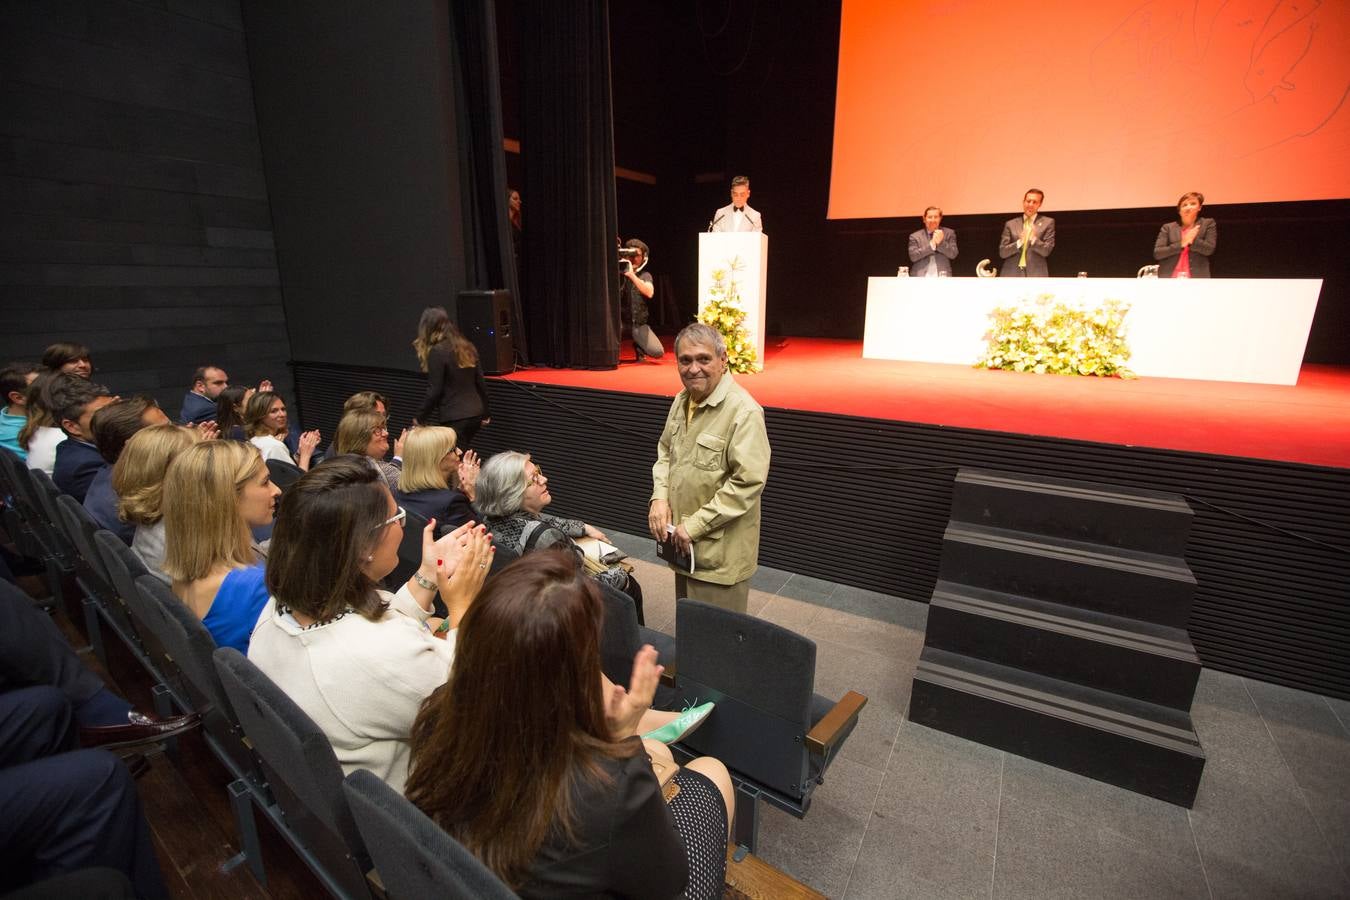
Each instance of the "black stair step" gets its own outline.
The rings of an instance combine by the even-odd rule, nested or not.
[[[911,721],[1189,808],[1193,803],[1206,759],[1187,713],[925,646],[915,673],[908,717]]]
[[[1181,558],[953,521],[945,531],[939,578],[943,580],[1179,628],[1186,627],[1195,588],[1195,579]]]
[[[1079,481],[1054,479],[962,467],[956,476],[953,489],[951,519],[1004,529],[1028,532],[1176,557],[1183,555],[1193,516],[1190,506],[1179,495],[1153,491],[1136,490]]]
[[[1017,668],[1185,711],[1190,708],[1202,663],[1184,630],[976,587],[939,581],[932,594],[927,623],[926,646]]]

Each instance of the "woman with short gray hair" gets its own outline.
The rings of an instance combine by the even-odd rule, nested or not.
[[[543,508],[552,501],[547,477],[529,455],[515,451],[503,451],[492,456],[481,468],[476,487],[475,505],[492,535],[496,546],[504,546],[520,555],[539,549],[565,549],[574,553],[580,565],[585,554],[573,539],[584,536],[606,541],[604,533],[581,520],[561,518],[543,513]],[[644,623],[641,587],[623,566],[614,565],[592,574],[596,579],[627,594],[633,599],[640,623]]]

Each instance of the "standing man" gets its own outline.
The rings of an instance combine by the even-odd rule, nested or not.
[[[924,228],[914,232],[909,237],[908,252],[911,263],[910,277],[937,277],[941,275],[950,276],[952,271],[951,261],[959,254],[954,230],[941,228],[942,209],[930,205],[923,214]]]
[[[194,373],[192,387],[185,396],[179,420],[186,425],[196,425],[206,421],[213,421],[217,415],[216,403],[220,393],[230,385],[227,373],[218,367],[207,365],[198,368]]]
[[[740,612],[747,612],[749,581],[756,569],[760,528],[760,498],[768,474],[770,451],[762,408],[727,372],[727,352],[722,335],[708,325],[697,323],[685,327],[675,339],[675,354],[683,389],[673,400],[658,446],[658,458],[653,468],[653,491],[649,506],[649,530],[658,542],[673,540],[680,553],[694,552],[694,573],[676,572],[676,597],[700,600]],[[670,535],[666,526],[676,527]]]
[[[749,178],[743,175],[732,178],[730,195],[731,203],[717,210],[709,226],[710,232],[763,232],[762,218],[759,212],[747,205],[751,193]]]
[[[1033,188],[1025,192],[1023,201],[1024,215],[1007,221],[1003,230],[999,249],[1000,255],[1004,260],[1001,273],[1004,277],[1045,277],[1049,275],[1047,259],[1055,247],[1055,226],[1053,218],[1038,215],[1044,196],[1043,191]]]

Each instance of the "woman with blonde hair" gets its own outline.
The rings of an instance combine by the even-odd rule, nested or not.
[[[457,448],[457,435],[452,428],[440,426],[419,426],[409,432],[403,448],[403,463],[394,497],[400,505],[428,519],[436,519],[442,529],[453,529],[476,517],[472,503],[479,467],[477,457],[471,450],[466,455]]]
[[[49,398],[46,389],[54,377],[53,373],[43,372],[28,384],[25,393],[25,405],[27,412],[27,420],[20,430],[17,439],[27,452],[26,463],[30,469],[40,469],[50,477],[54,471],[56,447],[68,437],[60,427],[49,405]]]
[[[417,337],[413,342],[421,370],[429,376],[426,396],[414,419],[418,425],[447,425],[456,431],[461,449],[468,449],[479,428],[491,422],[488,396],[476,348],[457,328],[443,307],[425,308],[419,321]]]
[[[259,552],[253,545],[250,528],[271,523],[280,491],[271,481],[268,469],[255,446],[229,441],[208,441],[183,450],[169,466],[163,486],[162,506],[166,541],[163,570],[170,579],[173,592],[200,618],[217,643],[247,653],[250,634],[268,597]]]
[[[118,517],[135,528],[131,547],[152,574],[169,584],[171,580],[162,572],[165,550],[165,530],[162,507],[165,479],[168,467],[177,455],[199,441],[200,435],[196,429],[173,425],[156,425],[141,430],[130,438],[112,470],[112,486],[118,498]]]
[[[381,476],[391,492],[395,490],[398,484],[402,465],[401,456],[406,435],[400,436],[395,445],[395,456],[393,462],[384,459],[390,448],[386,415],[373,409],[355,409],[345,413],[339,422],[334,442],[336,454],[353,454],[367,458]]]
[[[264,460],[278,460],[296,465],[307,472],[312,456],[320,441],[320,432],[314,430],[300,434],[298,454],[293,458],[284,442],[289,426],[286,404],[276,392],[259,390],[246,400],[243,419],[244,432],[249,442],[258,448]]]

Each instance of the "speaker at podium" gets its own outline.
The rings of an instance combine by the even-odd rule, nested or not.
[[[512,305],[510,291],[503,289],[491,290],[466,290],[458,293],[457,324],[461,331],[476,347],[484,374],[505,374],[514,371],[514,350]]]

